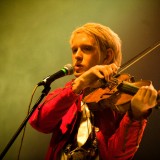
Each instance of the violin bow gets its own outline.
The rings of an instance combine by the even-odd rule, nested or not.
[[[130,60],[123,64],[122,64],[120,69],[118,73],[121,73],[122,72],[131,66],[135,63],[139,61],[141,59],[147,55],[152,51],[159,47],[160,45],[160,41],[157,42],[153,45],[149,47],[135,56],[136,57],[131,58]]]

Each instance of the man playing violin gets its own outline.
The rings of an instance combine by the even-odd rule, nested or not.
[[[75,29],[72,34],[70,40],[70,44],[72,51],[72,63],[74,70],[75,79],[67,83],[64,88],[59,88],[49,93],[43,103],[38,106],[28,122],[37,130],[44,133],[53,133],[51,141],[46,156],[46,160],[128,160],[133,158],[140,144],[147,122],[147,118],[150,114],[151,109],[156,105],[157,92],[153,86],[145,86],[141,87],[131,100],[129,110],[122,114],[109,107],[102,106],[98,106],[99,108],[95,110],[90,108],[84,100],[84,97],[97,88],[103,85],[102,80],[108,83],[117,72],[121,64],[121,41],[117,34],[113,32],[110,28],[97,23],[88,23]]]

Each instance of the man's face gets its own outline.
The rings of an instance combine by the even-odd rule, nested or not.
[[[100,55],[98,49],[97,43],[96,43],[95,39],[85,33],[78,33],[76,34],[75,34],[71,42],[72,56],[72,61],[74,69],[74,74],[77,78],[79,76],[92,67],[96,65],[98,65],[102,63],[102,61],[99,56]]]

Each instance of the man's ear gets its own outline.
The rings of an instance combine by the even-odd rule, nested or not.
[[[113,61],[114,56],[114,52],[110,47],[109,49],[108,47],[107,52],[105,55],[103,63],[106,64],[111,64]]]

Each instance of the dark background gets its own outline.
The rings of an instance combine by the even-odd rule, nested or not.
[[[71,62],[71,53],[68,41],[71,33],[76,27],[88,22],[97,22],[108,26],[118,33],[122,40],[123,64],[160,40],[160,25],[159,21],[160,15],[160,1],[158,0],[98,0],[83,0],[79,1],[73,0],[61,0],[57,1],[53,0],[1,0],[0,3],[0,100],[0,152],[2,152],[4,148],[18,128],[24,119],[26,115],[30,98],[34,87],[37,83],[45,77],[59,70],[66,64]],[[149,119],[141,144],[135,158],[136,160],[153,159],[160,159],[160,111],[153,110],[152,114]],[[157,90],[160,88],[160,47],[155,49],[148,55],[124,71],[131,74],[137,79],[151,80]],[[46,152],[51,135],[42,134],[36,131],[27,124],[27,128],[21,153],[20,160],[33,160],[31,159],[43,160]],[[21,136],[20,134],[4,158],[6,160],[16,160],[20,144]],[[62,86],[72,77],[68,76],[60,79],[52,83],[52,89]],[[32,105],[39,96],[43,88],[40,87],[36,93]]]

